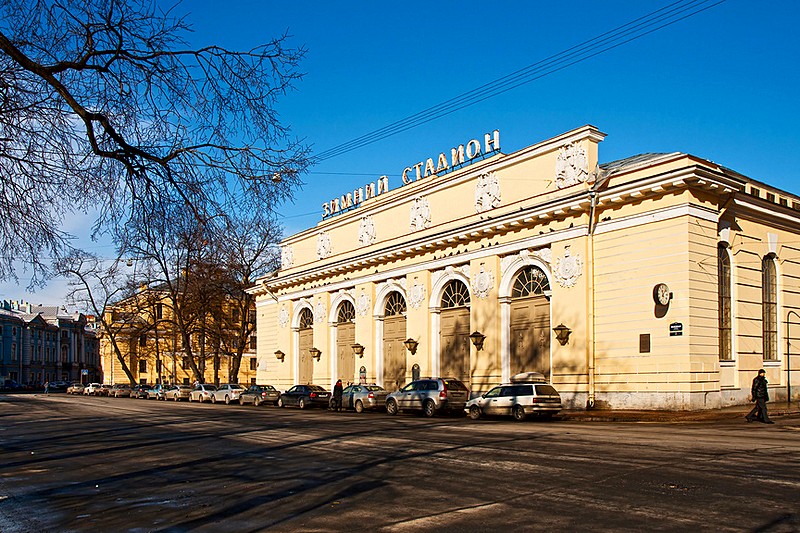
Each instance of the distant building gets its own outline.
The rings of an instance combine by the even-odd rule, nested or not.
[[[125,363],[132,374],[134,383],[149,384],[190,384],[196,381],[181,334],[175,324],[175,317],[167,295],[159,290],[145,286],[136,294],[105,309],[105,319],[116,339],[116,344]],[[194,357],[206,383],[230,382],[232,356],[240,348],[234,334],[209,316],[206,321],[198,321],[190,337]],[[101,328],[97,331],[101,342],[102,366],[107,383],[127,383],[131,381],[117,355],[109,333]],[[242,358],[237,378],[239,383],[245,384],[256,383],[255,353],[256,337],[254,333],[249,336]],[[227,313],[226,321],[239,321],[240,315],[233,306],[224,303],[220,313]],[[254,308],[248,317],[254,324],[255,314]]]
[[[259,380],[284,388],[300,382],[331,386],[336,380],[376,382],[394,390],[418,376],[448,376],[463,380],[475,395],[524,371],[542,372],[553,382],[568,407],[601,406],[613,408],[696,409],[746,403],[752,377],[765,367],[773,399],[786,399],[790,381],[794,398],[800,381],[800,253],[800,198],[703,158],[679,152],[642,154],[610,162],[601,162],[599,145],[606,135],[588,125],[509,154],[499,151],[499,132],[490,132],[455,147],[441,146],[426,159],[410,159],[400,186],[390,190],[385,176],[331,199],[320,208],[321,222],[282,241],[282,268],[255,283],[258,329],[263,332],[258,341]]]
[[[33,305],[27,302],[3,300],[0,306],[0,329],[3,338],[0,344],[0,379],[11,380],[23,385],[39,386],[49,381],[59,380],[88,382],[101,380],[99,343],[89,317],[80,313],[70,313],[62,306]]]

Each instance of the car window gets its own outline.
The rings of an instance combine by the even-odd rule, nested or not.
[[[559,395],[555,388],[550,385],[536,385],[537,394],[542,395]]]
[[[343,389],[343,394],[348,394],[352,392],[356,392],[358,391],[357,387],[352,386],[348,386]]]
[[[495,387],[485,394],[485,397],[499,397],[502,389],[501,387]]]
[[[446,385],[448,389],[461,390],[467,390],[467,388],[461,381],[454,379],[447,379],[443,380]]]
[[[312,385],[308,387],[308,388],[313,391],[317,391],[324,392],[325,390],[323,387],[315,385]]]
[[[381,387],[376,385],[368,385],[364,387],[367,391],[380,391],[385,390]]]
[[[417,389],[418,382],[411,382],[400,389],[402,393],[403,392],[409,392]]]
[[[293,386],[286,392],[288,393],[292,393],[297,391],[299,387],[297,386]]]
[[[240,390],[244,388],[241,385],[237,384],[232,384],[231,386],[230,384],[230,389],[235,390]]]
[[[438,390],[439,386],[438,382],[436,381],[429,381],[428,383],[427,381],[426,389],[430,391],[434,391]]]
[[[263,389],[269,391],[274,391],[276,390],[274,386],[268,385],[264,386],[263,385]]]

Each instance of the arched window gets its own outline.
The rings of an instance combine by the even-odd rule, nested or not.
[[[451,280],[445,287],[442,294],[441,307],[446,309],[447,308],[466,307],[470,305],[470,297],[468,289],[463,282],[456,280]]]
[[[514,282],[511,293],[512,298],[529,296],[534,295],[541,295],[550,290],[549,280],[544,272],[541,268],[534,266],[529,266],[521,271],[517,276]]]
[[[386,302],[384,314],[386,316],[398,316],[406,313],[406,301],[400,293],[395,291],[396,292],[391,292]]]
[[[763,360],[773,360],[777,359],[778,353],[778,325],[777,302],[777,279],[775,263],[775,257],[772,253],[763,258],[762,263],[762,324]]]
[[[337,315],[337,323],[347,323],[355,321],[355,309],[353,304],[349,301],[345,300],[339,307]]]
[[[719,342],[719,360],[729,360],[733,359],[732,352],[732,338],[731,327],[732,319],[731,296],[731,272],[730,257],[726,243],[718,243],[718,300],[719,314],[718,318]]]
[[[313,328],[313,314],[309,308],[305,308],[301,310],[300,317],[299,328],[304,329]]]

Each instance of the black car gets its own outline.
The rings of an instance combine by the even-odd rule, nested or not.
[[[332,394],[321,386],[308,384],[310,385],[296,385],[280,395],[278,402],[278,406],[283,407],[292,406],[296,406],[303,410],[306,407],[322,407],[327,408]]]
[[[66,393],[68,387],[72,383],[65,381],[52,381],[47,384],[46,392],[51,393]]]

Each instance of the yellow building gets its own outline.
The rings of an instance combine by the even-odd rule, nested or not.
[[[701,158],[681,153],[650,153],[600,165],[598,148],[605,135],[588,125],[510,154],[501,153],[499,131],[491,132],[404,168],[402,184],[391,189],[385,176],[324,204],[321,223],[282,241],[282,268],[250,289],[257,297],[257,329],[275,333],[258,337],[259,381],[285,388],[296,383],[315,383],[329,387],[336,380],[377,382],[392,390],[416,376],[440,375],[461,378],[475,395],[521,371],[545,372],[570,407],[695,409],[745,403],[756,370],[765,367],[773,398],[786,398],[790,378],[789,351],[800,351],[799,253],[800,198]],[[800,357],[792,356],[791,369],[800,366]],[[791,381],[798,384],[800,374],[792,372]]]
[[[189,357],[166,294],[145,287],[135,295],[120,302],[106,310],[104,319],[110,328],[98,328],[104,383],[129,383],[129,379],[116,355],[111,335],[116,338],[116,344],[136,383],[147,384],[192,384],[196,378],[189,362]],[[191,331],[192,356],[206,383],[225,383],[230,381],[232,358],[238,347],[233,331],[224,332],[224,338],[220,340],[219,329],[214,326],[213,318],[204,321],[197,320]],[[238,382],[244,384],[256,383],[255,333],[252,333],[243,349],[241,364],[238,374]],[[230,320],[236,324],[241,319],[233,306],[224,305],[222,312],[231,314]]]

